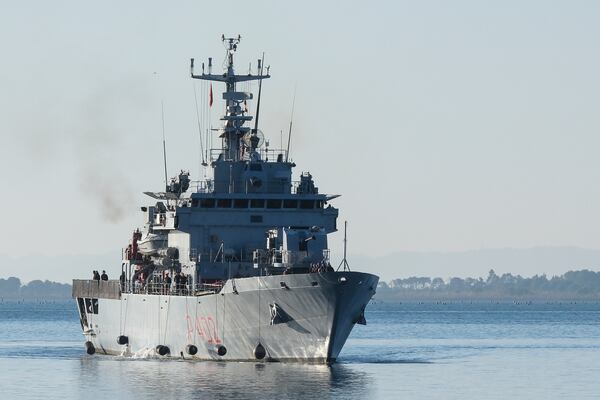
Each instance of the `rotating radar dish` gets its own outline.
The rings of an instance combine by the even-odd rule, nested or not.
[[[261,147],[265,142],[265,138],[263,132],[259,129],[255,130],[257,131],[252,131],[245,134],[242,139],[244,143],[248,148],[255,149]]]

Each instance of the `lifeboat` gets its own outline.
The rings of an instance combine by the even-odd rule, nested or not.
[[[159,250],[166,248],[168,243],[167,234],[161,234],[149,233],[137,243],[138,247],[138,252],[144,255],[158,255]]]

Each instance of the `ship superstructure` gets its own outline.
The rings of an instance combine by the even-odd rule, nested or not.
[[[256,116],[249,115],[246,103],[254,98],[252,93],[237,90],[240,82],[261,81],[271,76],[260,59],[256,74],[235,74],[234,56],[241,38],[223,38],[227,51],[225,67],[222,74],[213,74],[211,58],[200,74],[194,74],[194,59],[191,60],[191,78],[224,83],[225,110],[218,133],[222,146],[210,152],[211,177],[191,183],[189,173],[183,171],[168,184],[164,192],[145,192],[156,201],[153,205],[142,207],[144,227],[134,231],[130,243],[124,251],[120,281],[74,281],[73,295],[77,300],[88,353],[99,351],[109,354],[132,354],[144,352],[165,356],[201,359],[234,360],[290,360],[331,362],[335,360],[354,324],[364,322],[364,309],[375,292],[378,278],[371,274],[334,270],[330,264],[327,235],[337,230],[338,210],[329,203],[338,195],[320,194],[310,173],[301,173],[299,181],[292,181],[293,163],[285,149],[270,149],[258,127],[259,94]]]

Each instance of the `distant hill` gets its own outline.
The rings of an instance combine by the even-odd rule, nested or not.
[[[71,297],[71,286],[72,285],[48,281],[34,280],[25,285],[22,285],[20,279],[13,277],[6,279],[0,279],[0,297],[4,299],[66,299]]]
[[[600,250],[587,249],[575,247],[533,247],[524,249],[508,248],[473,250],[461,252],[396,252],[391,254],[376,256],[351,255],[348,260],[353,269],[366,271],[379,275],[382,281],[388,281],[403,276],[425,276],[449,278],[454,277],[485,277],[490,269],[494,269],[498,273],[508,272],[517,273],[523,276],[532,276],[536,274],[545,274],[549,276],[560,275],[570,270],[588,269],[593,270],[600,270]]]
[[[557,300],[587,300],[600,301],[600,272],[586,270],[570,271],[562,275],[549,278],[545,275],[538,275],[528,278],[508,273],[497,275],[494,270],[490,270],[486,278],[460,278],[456,277],[446,280],[441,278],[413,277],[402,279],[395,279],[389,282],[380,282],[377,291],[377,299],[387,301],[436,300],[542,300],[548,301]]]

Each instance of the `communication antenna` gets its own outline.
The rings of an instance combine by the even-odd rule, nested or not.
[[[347,221],[345,221],[344,224],[344,237],[343,244],[344,242],[343,255],[343,259],[339,265],[337,269],[338,271],[343,265],[343,270],[346,271],[350,271],[350,267],[347,261]]]
[[[198,108],[198,104],[196,88],[195,84],[193,84],[194,96],[196,109],[197,123],[200,142],[201,156],[201,165],[203,166],[207,166],[206,159],[205,161],[204,154],[204,149],[203,142],[202,131],[199,112]]]
[[[295,103],[296,93],[296,88],[297,86],[295,84],[294,89],[293,100],[291,112],[290,122],[289,126],[288,139],[286,154],[286,158],[285,162],[287,163],[288,162],[290,147],[291,140],[292,128],[293,119]]]
[[[252,133],[256,133],[258,129],[259,116],[260,108],[261,95],[262,83],[262,79],[260,79],[259,84],[259,89],[258,93],[257,106],[255,118],[255,125]],[[258,67],[259,73],[262,77],[263,72],[264,62],[264,53],[263,51],[262,59],[258,60]]]
[[[161,111],[162,133],[163,155],[164,168],[165,188],[166,192],[168,189],[168,177],[167,168],[166,145],[165,126],[164,105],[164,101],[161,97]],[[160,77],[156,71],[152,74],[157,78],[157,82],[161,83],[160,82]],[[193,67],[193,60],[192,65]]]
[[[162,130],[163,152],[164,168],[165,186],[165,190],[167,190],[168,186],[167,162],[166,151],[165,127],[164,108],[164,102],[161,98],[161,108],[162,126]]]

